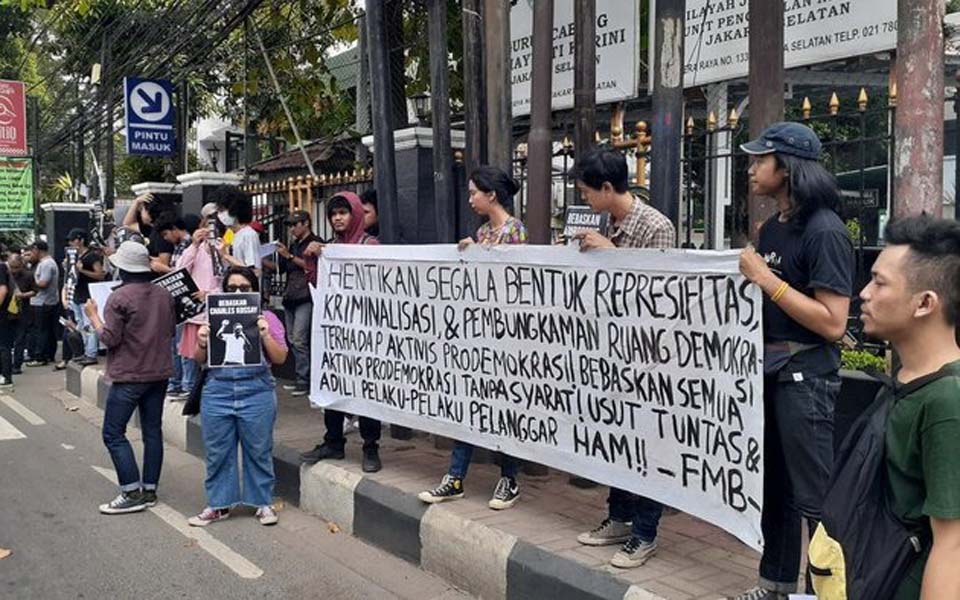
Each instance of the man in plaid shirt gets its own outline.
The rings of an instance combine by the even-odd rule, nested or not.
[[[581,251],[597,248],[675,248],[675,228],[669,219],[629,191],[627,163],[622,153],[606,150],[593,150],[578,160],[575,168],[576,184],[583,198],[596,212],[607,212],[611,215],[612,226],[609,238],[594,230],[579,233],[573,238],[579,241]],[[612,487],[608,495],[609,515],[597,528],[578,536],[578,541],[584,545],[599,546],[623,543],[622,548],[610,559],[613,567],[632,568],[642,565],[655,553],[658,524],[664,507],[656,501]]]

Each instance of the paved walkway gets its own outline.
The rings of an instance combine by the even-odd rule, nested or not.
[[[609,561],[618,548],[614,546],[597,548],[582,546],[576,540],[577,534],[595,527],[606,515],[606,487],[600,486],[584,489],[571,484],[569,474],[551,470],[547,476],[520,475],[522,498],[514,508],[500,512],[490,510],[486,505],[499,476],[498,466],[478,462],[489,453],[478,451],[465,484],[466,498],[441,505],[464,518],[508,533],[548,551],[576,561],[591,568],[605,571],[652,594],[669,600],[714,599],[738,593],[755,585],[759,555],[717,527],[685,514],[668,511],[661,521],[658,553],[646,565],[628,571],[609,566]],[[332,463],[354,473],[413,495],[438,484],[449,463],[449,442],[419,433],[411,440],[393,440],[385,428],[381,454],[385,469],[374,475],[362,474],[360,468],[360,439],[357,433],[348,436],[347,460]],[[320,441],[324,429],[322,411],[310,408],[305,398],[291,398],[281,388],[278,392],[280,408],[275,437],[276,443],[300,450],[307,450]]]

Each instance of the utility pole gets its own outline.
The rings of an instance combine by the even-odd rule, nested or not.
[[[899,97],[894,136],[896,146],[894,154],[894,199],[893,214],[894,218],[924,213],[937,217],[942,215],[943,190],[944,52],[944,43],[942,26],[945,6],[942,0],[898,0],[898,26],[896,80]]]
[[[366,15],[371,83],[374,138],[374,159],[375,183],[378,195],[378,209],[380,225],[380,240],[386,244],[403,243],[402,234],[399,225],[397,202],[397,187],[391,94],[391,80],[390,49],[387,43],[387,28],[384,2],[368,2],[366,9]]]
[[[249,183],[248,138],[249,125],[248,120],[248,57],[249,17],[244,17],[243,27],[242,62],[242,74],[243,78],[242,89],[242,143],[241,147],[243,171],[243,184],[245,185]],[[227,157],[225,153],[225,161]]]
[[[554,5],[553,0],[538,0],[533,7],[533,42],[531,96],[531,127],[528,139],[529,163],[528,195],[526,221],[530,236],[530,242],[534,244],[547,244],[551,242],[550,228],[552,197],[552,134],[551,127],[552,95],[553,29]]]
[[[104,36],[104,54],[103,71],[104,71],[102,88],[106,94],[106,120],[104,130],[106,135],[105,180],[105,187],[103,195],[104,207],[111,210],[114,206],[115,189],[114,184],[114,164],[115,160],[114,127],[115,96],[114,91],[114,77],[112,61],[112,39],[105,29]]]
[[[456,194],[454,183],[452,146],[451,139],[451,122],[448,79],[447,22],[447,0],[428,0],[429,60],[430,58],[433,147],[434,194],[437,242],[446,243],[456,242],[455,206]]]
[[[575,156],[581,157],[593,148],[596,125],[596,0],[575,0],[574,8],[575,36],[574,94],[575,98]],[[576,193],[577,203],[580,203],[580,196]]]
[[[370,132],[372,128],[370,110],[370,73],[368,53],[369,44],[365,21],[361,20],[358,24],[358,47],[360,67],[360,75],[358,81],[355,108],[356,119],[355,126],[356,131],[364,135]],[[361,143],[357,145],[355,157],[356,161],[365,167],[368,163],[370,156],[366,145]]]
[[[504,0],[484,0],[483,10],[487,113],[487,142],[488,164],[500,168],[512,175],[512,106],[510,72],[510,3]]]
[[[655,78],[653,100],[653,152],[651,174],[651,200],[654,207],[669,218],[678,233],[680,192],[682,127],[683,123],[683,76],[684,54],[685,0],[656,0],[656,33]]]
[[[784,120],[784,55],[783,51],[784,29],[784,3],[765,0],[750,0],[749,11],[751,23],[749,41],[749,127],[751,139],[755,139],[771,124]],[[748,230],[745,239],[755,240],[763,223],[776,212],[776,201],[772,198],[750,193],[748,197]]]
[[[465,166],[468,174],[486,162],[486,140],[484,134],[486,127],[486,98],[484,80],[484,73],[482,4],[481,0],[463,0],[462,16],[464,67],[465,125],[466,146],[465,151]]]

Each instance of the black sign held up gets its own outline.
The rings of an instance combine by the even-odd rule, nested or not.
[[[195,282],[186,270],[180,269],[164,275],[153,280],[153,283],[162,287],[168,291],[174,299],[176,312],[177,323],[181,323],[202,313],[204,309],[204,303],[196,300],[194,296],[199,290]]]
[[[592,210],[589,206],[581,205],[572,205],[567,207],[563,235],[567,243],[569,244],[573,236],[579,233],[587,231],[595,231],[606,237],[607,235],[609,220],[609,214],[605,213],[598,213]]]
[[[226,293],[222,294],[210,294],[207,299],[210,333],[208,349],[208,368],[223,368],[249,366],[258,366],[264,363],[257,321],[260,315],[260,295],[256,293]]]

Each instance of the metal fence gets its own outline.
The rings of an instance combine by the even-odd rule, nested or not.
[[[291,212],[301,210],[310,213],[314,232],[325,241],[332,239],[333,233],[326,218],[325,203],[339,191],[351,191],[359,194],[372,186],[373,176],[372,169],[360,169],[350,172],[321,174],[316,177],[302,176],[273,181],[253,183],[241,186],[242,190],[250,194],[253,201],[254,218],[263,225],[265,241],[279,241],[289,246],[289,233],[284,221]],[[269,290],[270,296],[282,296],[286,283],[285,274],[265,268],[264,288]]]

